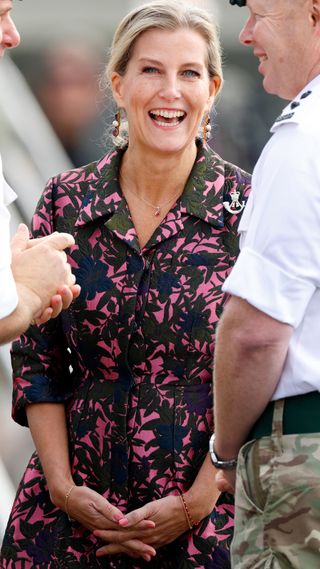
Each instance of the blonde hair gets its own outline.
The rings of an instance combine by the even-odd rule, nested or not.
[[[217,27],[209,12],[196,6],[188,4],[179,0],[155,0],[146,4],[138,6],[125,16],[116,29],[111,46],[109,59],[106,69],[105,77],[110,87],[112,74],[116,72],[121,76],[125,75],[137,39],[145,32],[150,29],[175,30],[185,28],[197,31],[205,40],[207,47],[207,67],[209,78],[219,76],[221,83],[215,94],[217,95],[222,85],[223,78],[222,71],[221,50]],[[119,137],[116,145],[122,145],[126,140]]]

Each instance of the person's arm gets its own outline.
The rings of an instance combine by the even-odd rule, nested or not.
[[[20,335],[28,328],[31,323],[42,324],[46,322],[50,319],[58,316],[62,310],[68,308],[71,303],[80,293],[80,289],[79,285],[67,286],[57,290],[57,294],[53,295],[50,302],[50,305],[41,312],[40,316],[37,316],[42,309],[40,299],[29,289],[18,284],[17,287],[18,299],[18,304],[16,308],[11,314],[0,320],[0,345],[10,342]]]
[[[26,412],[28,423],[32,436],[46,479],[52,502],[59,508],[64,509],[64,497],[74,481],[71,473],[65,412],[65,408],[64,404],[55,403],[33,403],[26,406]]]
[[[318,230],[320,218],[319,188],[320,170],[314,146],[307,132],[293,124],[276,126],[277,131],[269,142],[255,168],[253,179],[254,188],[250,206],[242,221],[242,250],[232,271],[222,289],[232,295],[219,324],[215,354],[214,382],[215,386],[215,445],[218,456],[224,459],[235,458],[252,427],[272,397],[280,378],[286,358],[289,342],[294,329],[300,325],[310,301],[319,285],[320,263],[320,235]],[[230,481],[232,477],[226,470],[218,474]],[[283,151],[290,146],[290,152]]]
[[[119,520],[126,524],[126,518],[123,513],[97,492],[84,485],[76,485],[72,475],[69,454],[69,447],[64,404],[40,403],[28,405],[26,411],[29,426],[46,480],[51,500],[55,506],[66,512],[70,518],[77,521],[90,530],[98,529],[119,531]],[[139,533],[147,528],[153,528],[154,524],[140,516],[136,516],[136,522]],[[148,560],[155,554],[155,550],[147,544],[142,544],[142,555]]]
[[[12,313],[0,320],[0,344],[9,342],[25,331],[33,319],[38,323],[42,323],[53,317],[57,316],[61,310],[67,308],[71,302],[79,293],[79,287],[75,284],[75,279],[66,260],[64,249],[73,245],[74,241],[73,236],[66,234],[55,234],[33,242],[29,240],[28,228],[22,223],[12,241],[12,272],[16,287],[18,299],[18,304]]]
[[[41,301],[36,295],[26,288],[18,284],[16,287],[18,298],[18,302],[17,306],[12,313],[0,320],[0,345],[9,342],[22,333],[27,329],[34,317],[39,311],[41,308]]]
[[[216,470],[213,466],[209,454],[207,454],[205,459],[192,486],[185,494],[185,498],[187,502],[190,513],[194,521],[200,521],[211,513],[220,495],[220,492],[217,487],[215,480],[215,476]]]
[[[69,515],[90,529],[111,525],[124,517],[120,511],[107,502],[101,495],[85,486],[76,486],[72,475],[69,456],[69,447],[66,423],[65,408],[64,404],[40,403],[26,406],[26,413],[29,426],[48,486],[51,501],[59,508],[66,512],[66,496],[71,487],[75,485],[69,497],[67,510]]]
[[[289,343],[293,330],[292,326],[278,321],[259,310],[240,298],[233,296],[228,302],[218,327],[214,369],[215,448],[219,457],[223,459],[230,459],[236,457],[251,428],[270,400],[280,378],[286,357]]]

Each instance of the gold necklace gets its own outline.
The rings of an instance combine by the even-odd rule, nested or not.
[[[157,206],[137,194],[133,191],[127,187],[126,190],[130,193],[134,195],[135,197],[143,202],[154,210],[154,216],[159,216],[162,208],[172,202],[182,193],[180,189],[179,192],[173,196],[168,200],[158,205]]]

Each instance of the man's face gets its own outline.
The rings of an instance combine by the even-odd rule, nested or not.
[[[0,0],[0,57],[2,57],[4,53],[6,48],[13,48],[17,46],[20,42],[20,36],[11,18],[10,13],[12,6],[12,0]]]
[[[312,3],[308,0],[247,0],[247,6],[250,12],[249,18],[240,34],[240,40],[243,44],[252,46],[254,55],[259,59],[259,71],[263,76],[263,86],[267,92],[289,100],[295,97],[311,79],[319,73],[320,57],[319,22],[312,16]]]

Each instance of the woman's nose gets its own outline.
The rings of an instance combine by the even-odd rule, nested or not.
[[[175,76],[168,76],[163,78],[163,81],[160,90],[160,94],[159,92],[160,97],[164,98],[168,100],[174,100],[180,97],[180,88],[178,78]]]

